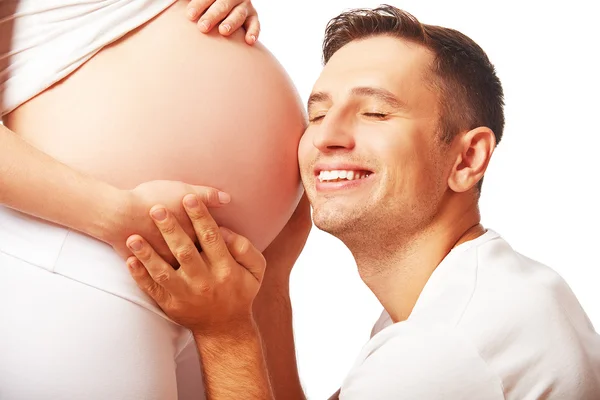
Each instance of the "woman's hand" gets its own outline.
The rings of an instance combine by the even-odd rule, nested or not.
[[[196,335],[204,336],[225,334],[252,323],[252,304],[262,282],[266,263],[264,257],[247,239],[224,228],[219,228],[200,198],[195,195],[185,195],[183,203],[192,224],[202,250],[198,251],[192,239],[188,236],[172,214],[162,204],[152,207],[150,214],[180,266],[177,270],[163,260],[149,244],[139,235],[133,235],[127,239],[127,245],[135,255],[126,260],[132,275],[140,288],[155,300],[167,315],[176,322],[190,329]]]
[[[197,22],[200,30],[205,33],[209,32],[214,26],[219,25],[218,31],[224,36],[228,36],[243,26],[246,31],[245,39],[248,44],[252,45],[257,41],[260,31],[260,25],[256,10],[250,0],[191,0],[187,8],[187,15],[190,20]]]
[[[142,235],[163,258],[173,266],[178,265],[153,221],[148,216],[148,210],[154,205],[159,203],[165,206],[181,223],[184,230],[191,237],[195,237],[194,229],[182,205],[181,199],[187,194],[192,193],[197,194],[208,208],[219,208],[227,205],[230,200],[230,195],[210,187],[192,185],[177,181],[157,180],[143,183],[133,189],[121,191],[122,195],[119,202],[114,205],[114,210],[111,215],[106,217],[107,222],[99,238],[110,245],[124,260],[133,254],[126,245],[126,241],[129,236],[135,233]]]

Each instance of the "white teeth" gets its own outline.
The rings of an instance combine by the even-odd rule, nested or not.
[[[329,171],[321,171],[318,178],[321,182],[328,181],[334,181],[339,179],[350,180],[355,180],[365,178],[369,176],[369,173],[364,171],[346,170],[333,170]]]

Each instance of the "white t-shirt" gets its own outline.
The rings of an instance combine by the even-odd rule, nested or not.
[[[600,338],[574,295],[564,280],[553,270],[516,252],[497,233],[488,230],[483,236],[455,247],[440,264],[429,279],[410,316],[406,321],[393,324],[388,314],[384,312],[374,327],[372,338],[363,348],[341,388],[340,399],[473,400],[527,400],[531,399],[562,400],[600,400]]]

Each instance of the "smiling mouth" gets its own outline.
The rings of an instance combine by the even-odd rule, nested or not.
[[[322,170],[317,177],[320,183],[324,183],[359,180],[369,177],[372,173],[371,171],[363,170]]]

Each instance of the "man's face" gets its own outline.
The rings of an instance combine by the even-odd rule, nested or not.
[[[317,227],[338,236],[348,232],[377,235],[395,230],[399,233],[412,232],[423,228],[435,216],[447,187],[446,179],[451,165],[443,156],[444,147],[439,143],[438,122],[438,96],[426,82],[433,56],[425,47],[395,38],[380,36],[350,43],[335,53],[323,70],[313,89],[308,108],[310,123],[300,143],[299,156],[302,178],[313,209],[313,219]]]

